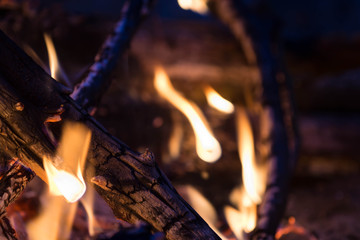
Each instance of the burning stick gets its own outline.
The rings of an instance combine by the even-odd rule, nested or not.
[[[260,157],[269,161],[269,173],[265,195],[259,210],[259,218],[257,222],[254,239],[262,239],[260,235],[274,235],[284,210],[287,196],[287,190],[290,176],[297,156],[298,146],[298,136],[295,122],[293,102],[290,84],[288,80],[280,68],[276,58],[271,50],[271,34],[272,26],[267,22],[261,22],[260,18],[256,18],[242,1],[228,0],[209,0],[208,4],[213,11],[231,30],[242,46],[248,63],[252,65],[258,65],[261,73],[261,83],[262,93],[261,97],[260,124]],[[263,151],[261,149],[271,149]]]
[[[132,0],[127,2],[128,6],[125,8],[125,12],[123,18],[119,20],[112,34],[107,39],[99,52],[95,58],[95,63],[90,68],[87,76],[75,89],[71,96],[78,104],[88,110],[96,106],[104,92],[106,91],[111,82],[110,74],[116,65],[118,58],[128,49],[131,40],[143,19],[147,14],[152,1],[138,0]]]
[[[95,169],[95,175],[85,171],[85,181],[90,183],[94,176],[102,181],[94,181],[98,192],[107,202],[117,217],[132,222],[143,220],[151,224],[156,230],[164,232],[167,239],[220,239],[190,206],[180,197],[155,162],[153,155],[147,151],[142,154],[135,152],[112,136],[69,97],[63,87],[49,76],[20,49],[1,32],[0,37],[0,86],[0,120],[2,125],[0,137],[0,143],[9,155],[17,156],[39,176],[47,182],[42,161],[44,156],[54,156],[55,148],[48,136],[43,130],[43,125],[46,119],[57,113],[59,108],[63,105],[62,119],[83,122],[92,132],[93,137],[87,159],[87,168]],[[18,102],[22,102],[24,106],[20,112],[15,106]]]

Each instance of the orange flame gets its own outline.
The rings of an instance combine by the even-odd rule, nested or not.
[[[178,3],[181,8],[185,10],[191,10],[197,12],[201,14],[205,14],[208,11],[207,2],[206,0],[178,0]]]
[[[184,114],[188,119],[194,131],[196,140],[196,150],[199,157],[203,160],[207,162],[215,162],[220,158],[221,154],[221,148],[219,143],[214,136],[211,131],[209,125],[201,111],[198,106],[184,98],[179,92],[175,90],[170,81],[163,68],[157,66],[155,73],[154,85],[159,94]]]
[[[264,194],[266,183],[266,166],[259,166],[255,161],[254,140],[249,119],[245,110],[241,108],[236,108],[236,114],[237,126],[238,146],[239,156],[241,161],[242,167],[243,188],[238,188],[234,190],[230,197],[231,201],[239,208],[237,209],[227,206],[224,210],[226,219],[237,238],[242,239],[243,232],[250,232],[256,227],[257,213],[257,205],[261,203],[263,194]]]
[[[49,35],[45,33],[44,36],[46,46],[48,54],[50,69],[50,73],[51,77],[57,80],[61,79],[65,82],[67,86],[71,86],[71,84],[68,78],[62,68],[58,59],[58,58],[54,44],[50,36],[51,35]]]
[[[188,185],[189,186],[184,186],[182,189],[188,199],[187,199],[189,203],[195,210],[207,223],[221,239],[226,240],[227,238],[221,234],[221,233],[215,226],[217,225],[218,219],[216,211],[213,205],[197,190],[193,187]]]
[[[210,86],[206,86],[204,89],[207,100],[209,105],[215,109],[223,113],[230,114],[234,112],[234,108],[233,104],[224,98],[211,87]]]
[[[82,174],[82,169],[83,169],[91,138],[91,131],[83,125],[78,123],[71,123],[67,122],[64,126],[63,134],[59,144],[59,147],[57,151],[57,158],[56,158],[58,167],[55,167],[53,162],[45,156],[44,159],[44,167],[47,174],[50,192],[55,195],[62,195],[70,202],[74,202],[81,198],[81,196],[85,193],[86,187]]]

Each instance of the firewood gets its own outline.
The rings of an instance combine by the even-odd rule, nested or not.
[[[54,80],[1,31],[0,36],[0,121],[1,125],[0,144],[9,156],[16,156],[42,179],[47,181],[42,162],[43,156],[54,157],[55,147],[49,138],[44,123],[50,118],[58,117],[61,113],[62,122],[48,124],[53,131],[55,136],[60,136],[56,131],[59,124],[67,120],[83,122],[92,132],[92,139],[87,159],[87,169],[96,169],[95,174],[90,174],[91,171],[85,171],[85,178],[88,183],[93,182],[98,193],[102,196],[112,209],[116,217],[132,222],[143,220],[147,222],[158,231],[164,232],[167,239],[220,239],[205,222],[178,194],[164,174],[158,167],[151,152],[147,151],[142,154],[137,153],[112,136],[83,109],[68,96],[68,90]],[[16,108],[17,105],[23,105],[23,108]]]
[[[259,126],[258,157],[269,162],[267,185],[263,202],[260,206],[258,215],[257,226],[252,235],[252,239],[265,239],[270,238],[274,235],[285,208],[288,189],[289,179],[297,157],[298,147],[298,132],[296,126],[291,86],[289,80],[286,76],[279,63],[277,53],[271,50],[274,46],[271,34],[274,28],[271,19],[264,20],[254,14],[242,1],[228,0],[210,0],[208,3],[213,12],[228,26],[234,35],[239,41],[243,48],[248,64],[258,66],[261,77],[259,94],[255,100],[260,106],[252,106],[258,115],[259,121]]]
[[[125,7],[124,15],[118,22],[112,33],[106,40],[95,58],[95,62],[90,68],[87,77],[83,79],[83,81],[77,85],[71,96],[79,105],[88,110],[96,106],[102,96],[109,86],[111,82],[110,74],[115,67],[118,59],[128,49],[130,42],[138,27],[149,11],[149,8],[153,1],[133,0],[127,2],[128,6]]]
[[[0,218],[4,217],[6,213],[6,207],[14,201],[22,192],[26,186],[29,181],[36,175],[28,168],[24,166],[21,162],[16,159],[12,159],[11,161],[6,161],[7,164],[0,177]]]
[[[16,240],[18,239],[16,235],[16,233],[12,226],[11,226],[10,222],[7,217],[3,216],[1,220],[0,218],[0,239],[11,240]]]

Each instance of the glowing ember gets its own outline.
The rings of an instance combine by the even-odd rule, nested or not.
[[[232,103],[225,99],[211,87],[210,86],[206,86],[204,90],[209,105],[214,108],[221,112],[228,114],[230,114],[234,112],[234,107]]]
[[[90,142],[91,137],[91,133],[84,125],[77,123],[65,123],[63,133],[57,153],[58,159],[61,163],[58,163],[59,167],[55,167],[52,161],[44,156],[44,167],[47,174],[50,192],[55,195],[62,195],[70,202],[75,202],[85,193],[86,187],[82,174],[82,169],[84,165]]]
[[[178,3],[181,8],[185,10],[191,10],[199,13],[202,14],[206,13],[208,11],[207,4],[206,5],[207,1],[205,0],[178,0]]]
[[[214,162],[220,158],[221,154],[221,148],[219,143],[213,135],[207,122],[200,109],[193,103],[184,98],[179,92],[175,90],[165,72],[161,67],[157,67],[155,72],[155,76],[154,83],[155,88],[162,97],[168,101],[185,115],[188,119],[194,131],[196,140],[196,150],[199,157],[203,160],[207,162]]]

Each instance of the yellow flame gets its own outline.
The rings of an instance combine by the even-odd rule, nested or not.
[[[208,11],[207,2],[206,0],[178,0],[178,3],[181,8],[185,10],[191,10],[197,12],[201,14],[205,14]]]
[[[67,84],[65,85],[71,86],[71,84],[69,80],[63,70],[58,59],[58,58],[54,44],[51,38],[48,34],[45,33],[44,36],[46,46],[48,54],[50,69],[50,74],[53,79],[58,80],[62,79]]]
[[[234,108],[233,104],[224,98],[211,87],[210,86],[206,86],[204,89],[207,100],[209,105],[219,111],[228,114],[230,114],[234,112]]]
[[[184,186],[182,190],[183,190],[186,195],[188,202],[195,210],[208,224],[220,238],[224,240],[228,238],[222,235],[220,231],[215,227],[218,221],[218,219],[216,211],[213,205],[197,190],[193,187],[188,185],[189,186]]]
[[[44,167],[47,175],[50,192],[55,195],[62,195],[70,202],[74,202],[81,198],[81,196],[85,193],[86,187],[82,174],[82,169],[83,169],[91,138],[91,131],[82,124],[65,122],[62,137],[60,141],[56,160],[58,160],[57,167],[55,167],[53,161],[44,156]]]
[[[90,187],[88,187],[87,190],[84,195],[80,200],[82,204],[83,205],[88,217],[88,227],[89,235],[92,236],[93,236],[101,232],[102,230],[96,220],[94,212],[94,208],[95,192],[94,188]]]
[[[46,198],[45,202],[42,202],[42,209],[40,215],[36,218],[27,224],[27,230],[30,240],[51,240],[66,239],[70,239],[70,236],[78,202],[72,203],[68,203],[63,197],[55,196],[49,193],[44,197]]]
[[[261,203],[261,196],[265,189],[264,171],[257,166],[255,158],[254,141],[253,135],[249,119],[248,119],[246,111],[242,108],[238,108],[236,112],[237,126],[238,146],[239,156],[241,161],[242,167],[242,175],[244,187],[246,192],[254,203],[257,204]]]
[[[194,131],[196,140],[196,150],[199,157],[203,160],[207,162],[214,162],[220,158],[221,154],[221,148],[219,143],[213,135],[207,122],[200,109],[193,103],[184,98],[179,92],[175,90],[165,72],[161,67],[157,67],[155,72],[155,76],[154,83],[155,88],[162,97],[168,101],[185,115],[189,121]]]
[[[254,147],[254,139],[249,119],[248,119],[246,111],[242,108],[236,108],[236,116],[238,143],[238,149],[242,167],[243,188],[237,188],[230,194],[230,201],[235,205],[237,205],[237,209],[227,206],[224,211],[227,222],[234,233],[239,239],[243,239],[243,232],[251,232],[256,227],[257,215],[257,205],[261,203],[263,194],[264,194],[266,183],[266,166],[260,166],[256,163]]]
[[[183,135],[183,130],[181,122],[175,120],[174,123],[173,127],[169,140],[168,148],[169,150],[170,160],[177,159],[180,155],[181,146]]]

